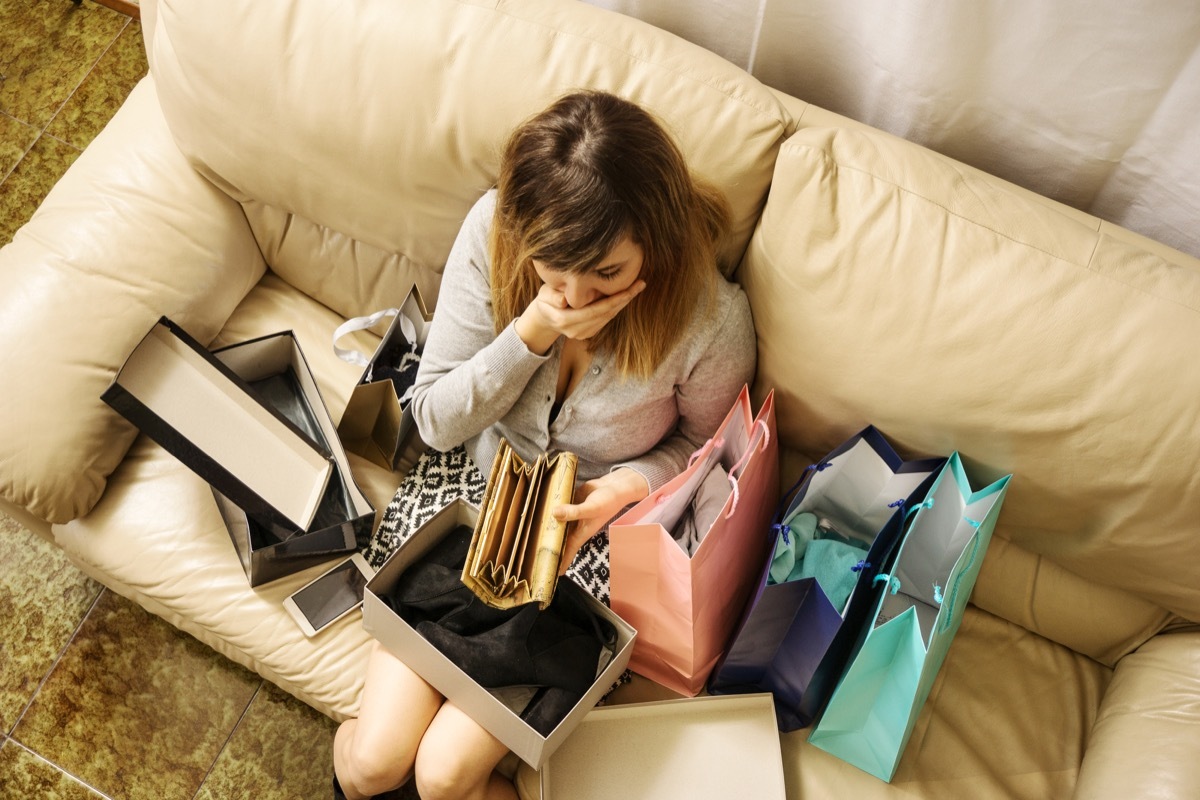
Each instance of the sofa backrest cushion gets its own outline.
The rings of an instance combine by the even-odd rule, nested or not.
[[[627,97],[655,112],[680,143],[695,170],[727,191],[738,229],[723,261],[732,270],[748,241],[767,191],[777,150],[789,119],[772,93],[739,68],[705,50],[640,21],[591,6],[560,0],[457,1],[453,0],[357,0],[351,3],[233,1],[217,12],[199,0],[163,0],[158,5],[150,60],[164,110],[182,150],[207,176],[247,204],[269,264],[287,280],[346,316],[398,303],[414,282],[432,303],[443,263],[469,206],[494,182],[499,147],[514,126],[573,88],[607,89]]]
[[[1200,339],[1200,263],[1182,254],[1171,260],[1013,190],[1004,183],[892,136],[851,126],[803,127],[782,146],[763,219],[738,274],[751,302],[760,343],[757,390],[775,387],[781,440],[799,461],[815,459],[868,422],[877,425],[905,455],[961,453],[975,484],[1013,473],[996,536],[1079,577],[1113,590],[1108,597],[1142,597],[1147,620],[1163,621],[1158,607],[1200,621],[1200,591],[1192,569],[1174,568],[1194,561],[1200,505],[1200,374],[1194,351]],[[1070,609],[1104,626],[1103,607]]]

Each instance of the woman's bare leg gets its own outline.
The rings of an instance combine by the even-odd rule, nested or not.
[[[419,747],[415,765],[417,787],[422,800],[517,800],[518,795],[511,781],[496,772],[495,768],[508,752],[508,748],[450,702],[445,702],[429,725]]]
[[[410,778],[422,738],[445,699],[406,665],[376,642],[369,657],[364,688],[358,718],[345,721],[336,732],[333,746],[335,773],[348,800],[361,800],[398,787]]]

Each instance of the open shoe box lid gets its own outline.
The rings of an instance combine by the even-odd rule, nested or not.
[[[264,403],[243,379],[165,316],[153,326],[121,367],[102,399],[249,514],[281,527],[303,530],[309,529],[335,467],[331,454],[275,409]]]
[[[757,800],[785,800],[785,789],[780,741],[773,701],[769,693],[711,696],[601,707],[592,710],[542,768],[540,775],[542,800],[668,800],[726,800],[730,798],[753,798]]]

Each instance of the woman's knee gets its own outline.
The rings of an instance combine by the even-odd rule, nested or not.
[[[417,789],[422,800],[457,800],[482,780],[486,780],[486,774],[481,777],[477,766],[470,763],[469,754],[450,752],[446,752],[438,748],[429,747],[423,742],[415,763],[415,777]]]
[[[452,704],[446,703],[424,734],[417,752],[414,766],[417,788],[423,800],[461,799],[471,797],[483,797],[495,767],[508,751],[506,747]]]
[[[339,769],[363,792],[376,794],[396,787],[412,774],[416,752],[427,727],[438,712],[444,699],[414,672],[384,649],[377,646],[373,649],[368,665],[359,718],[343,725],[335,738],[335,753],[340,755]]]
[[[423,741],[414,766],[416,786],[422,800],[462,800],[469,797],[484,797],[495,766],[495,760],[470,748],[435,747]]]
[[[343,748],[339,748],[345,776],[362,792],[370,794],[379,794],[398,787],[412,775],[415,754],[399,744],[400,737],[390,738],[365,735],[362,728],[343,723],[347,734]]]

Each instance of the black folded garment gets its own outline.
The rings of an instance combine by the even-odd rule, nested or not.
[[[481,686],[492,689],[512,686],[541,688],[520,716],[540,733],[547,736],[595,682],[602,650],[614,651],[616,636],[615,627],[589,610],[582,590],[569,581],[561,581],[551,604],[543,611],[533,603],[510,609],[495,609],[482,602],[460,580],[472,533],[469,527],[459,526],[404,572],[390,596],[385,599],[402,618]]]
[[[407,395],[414,384],[421,357],[421,350],[419,345],[408,343],[401,335],[384,341],[369,367],[367,377],[368,382],[391,380],[397,395],[402,401],[407,400]]]

